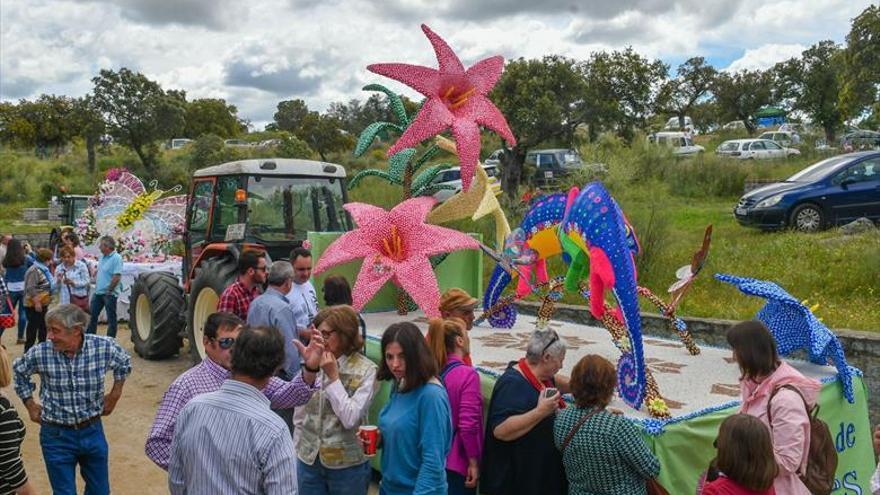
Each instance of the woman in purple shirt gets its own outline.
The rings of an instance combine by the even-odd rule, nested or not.
[[[473,367],[464,363],[463,359],[469,352],[469,340],[465,322],[457,318],[431,319],[428,333],[429,347],[437,363],[441,378],[446,388],[450,404],[453,428],[453,438],[452,447],[447,457],[446,472],[450,495],[474,495],[479,477],[479,461],[482,455],[483,424],[482,397],[479,375]]]

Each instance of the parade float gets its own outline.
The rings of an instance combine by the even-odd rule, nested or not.
[[[482,312],[470,334],[472,360],[480,373],[486,407],[496,379],[511,361],[521,358],[533,329],[553,328],[568,345],[562,373],[566,375],[584,354],[601,354],[618,366],[618,391],[611,406],[618,408],[643,431],[647,443],[662,462],[660,481],[672,494],[694,493],[698,478],[715,454],[713,443],[722,419],[737,411],[740,402],[739,371],[729,349],[698,345],[675,310],[710,258],[711,225],[689,262],[676,271],[677,282],[668,288],[666,299],[639,285],[635,261],[641,250],[637,233],[612,195],[598,181],[533,199],[521,223],[512,230],[479,165],[480,126],[495,131],[511,146],[516,141],[504,118],[487,96],[504,69],[502,57],[487,58],[466,69],[444,39],[422,26],[437,56],[438,69],[399,63],[370,65],[368,70],[404,83],[426,97],[414,119],[398,111],[399,123],[375,123],[362,133],[355,154],[364,154],[381,130],[399,133],[399,139],[388,149],[389,169],[364,171],[351,185],[371,177],[404,187],[400,202],[389,211],[370,204],[350,203],[344,206],[354,219],[355,229],[345,234],[309,233],[316,258],[315,287],[329,274],[341,274],[354,281],[354,306],[364,314],[368,327],[367,355],[378,362],[380,334],[392,323],[410,320],[426,332],[429,317],[437,317],[440,293],[455,286],[483,296]],[[848,365],[838,339],[807,307],[781,287],[770,282],[720,274],[715,277],[767,302],[755,317],[768,325],[783,357],[806,376],[822,381],[819,416],[830,426],[839,456],[835,487],[842,493],[866,493],[873,468],[866,388],[860,371]],[[432,177],[447,164],[431,165],[430,159],[445,152],[461,165],[462,190],[441,205],[432,198]],[[554,319],[554,307],[565,293],[580,296],[597,327]],[[640,297],[654,306],[678,339],[672,340],[643,334]],[[495,222],[495,239],[489,242],[438,224],[464,219],[479,221],[489,215]],[[518,315],[517,302],[528,296],[541,302],[536,316]],[[374,419],[389,393],[387,382],[374,402],[370,416]],[[560,256],[567,271],[549,274],[547,260]],[[496,264],[483,291],[483,255]],[[719,282],[716,289],[724,297],[734,297],[731,289]],[[364,89],[384,91],[392,101],[397,96],[383,86],[371,85]],[[807,362],[790,356],[804,351]],[[451,129],[451,141],[438,134]]]

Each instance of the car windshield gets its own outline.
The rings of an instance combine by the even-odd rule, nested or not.
[[[826,177],[831,171],[836,169],[838,165],[846,162],[850,159],[845,156],[839,156],[826,159],[808,167],[788,178],[786,182],[812,182]]]
[[[283,177],[253,176],[248,178],[247,195],[248,217],[247,233],[251,236],[263,241],[278,241],[305,240],[309,231],[330,232],[347,230],[347,216],[342,208],[343,202],[342,180],[334,178],[306,177]]]
[[[737,142],[725,142],[720,145],[719,149],[722,151],[737,151],[739,148],[739,143]]]

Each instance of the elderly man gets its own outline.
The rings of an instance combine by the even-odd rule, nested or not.
[[[270,402],[262,392],[282,365],[285,358],[283,337],[279,331],[271,327],[245,327],[238,336],[231,357],[231,377],[222,384],[219,390],[201,395],[190,401],[179,415],[172,445],[172,453],[169,465],[169,490],[174,495],[213,495],[255,493],[270,495],[297,494],[296,465],[293,445],[284,422],[270,410]]]
[[[107,336],[115,338],[117,331],[117,300],[122,288],[120,283],[123,266],[123,261],[121,257],[116,251],[116,240],[110,236],[102,236],[99,242],[99,250],[103,254],[98,264],[96,280],[95,293],[91,301],[90,310],[91,318],[86,333],[95,334],[97,330],[98,319],[102,309],[106,311],[107,325]]]
[[[145,445],[145,454],[160,467],[168,471],[172,441],[179,413],[189,401],[202,394],[219,390],[222,384],[230,375],[232,349],[236,342],[244,322],[232,313],[215,313],[208,317],[205,324],[203,340],[206,356],[201,363],[183,373],[171,385],[164,395]],[[275,377],[261,391],[275,409],[288,409],[306,404],[314,391],[318,390],[320,382],[315,383],[316,373],[305,371],[287,382]],[[319,335],[308,347],[301,350],[307,361],[311,361],[311,367],[317,368],[323,351],[322,341]]]
[[[268,273],[268,287],[264,293],[252,301],[247,316],[247,324],[251,326],[272,326],[281,331],[285,341],[285,363],[278,375],[285,380],[291,380],[300,370],[300,354],[295,344],[299,337],[293,309],[285,294],[290,292],[294,277],[294,269],[290,262],[284,261],[276,261],[271,266]],[[306,371],[319,372],[317,364],[314,369]]]
[[[217,309],[218,312],[226,312],[234,314],[243,320],[247,318],[250,303],[259,295],[258,289],[266,280],[267,263],[265,253],[254,250],[246,250],[239,255],[238,266],[238,280],[225,289],[220,298]]]
[[[312,256],[311,251],[303,247],[297,247],[291,251],[290,263],[293,267],[294,273],[293,283],[287,295],[296,318],[297,330],[302,340],[307,341],[311,333],[310,327],[314,318],[317,314],[318,303],[315,289],[310,280],[312,268]]]
[[[42,452],[53,494],[76,494],[75,472],[78,463],[85,483],[85,494],[105,495],[110,493],[108,470],[108,448],[100,418],[112,413],[122,393],[124,381],[131,372],[131,358],[114,339],[82,332],[90,317],[78,307],[68,304],[54,307],[46,315],[48,341],[36,345],[15,361],[13,367],[16,392],[27,408],[31,420],[41,424],[40,441]],[[30,378],[35,374],[40,375],[40,403],[33,398],[35,386]],[[105,395],[104,379],[106,373],[112,371],[114,382],[111,392]]]

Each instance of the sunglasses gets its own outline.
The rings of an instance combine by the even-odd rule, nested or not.
[[[544,352],[545,354],[549,348],[555,343],[559,341],[559,336],[554,331],[554,336],[543,349],[541,355],[543,356]]]
[[[235,343],[236,339],[231,337],[223,337],[225,338],[215,339],[221,349],[226,350],[230,349]]]

